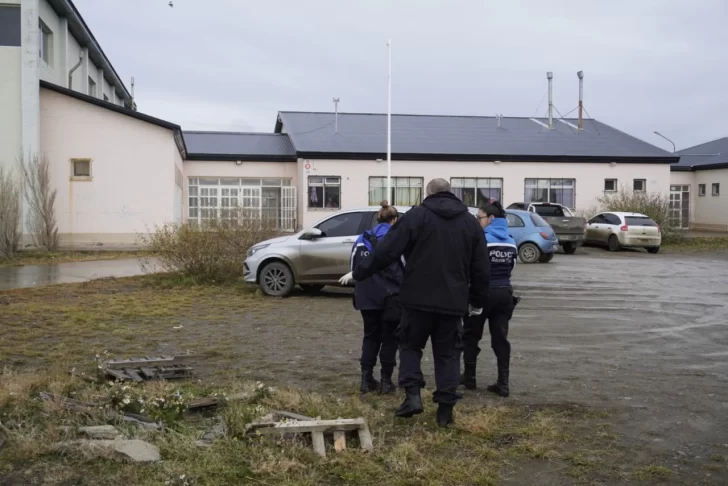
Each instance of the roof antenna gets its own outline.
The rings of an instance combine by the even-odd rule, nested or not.
[[[501,120],[503,116],[502,114],[496,114],[497,126],[499,128],[501,128]]]
[[[548,86],[548,128],[553,130],[553,88],[552,90],[553,84],[553,72],[547,72]]]
[[[336,97],[338,98],[333,98],[333,102],[335,106],[335,133],[338,133],[338,105],[340,101],[340,98]]]

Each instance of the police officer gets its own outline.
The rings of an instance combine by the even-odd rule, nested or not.
[[[464,373],[461,378],[461,383],[468,389],[476,389],[476,372],[477,358],[480,351],[478,345],[482,337],[486,319],[487,319],[491,338],[491,346],[497,358],[498,379],[496,383],[487,387],[487,390],[503,397],[509,397],[509,367],[511,346],[507,338],[510,320],[514,306],[514,298],[511,283],[511,274],[516,262],[518,250],[514,240],[509,234],[505,210],[498,201],[492,201],[478,210],[478,219],[485,232],[490,268],[490,289],[488,301],[483,313],[479,315],[472,315],[466,319],[464,327]]]
[[[399,327],[400,353],[399,385],[406,390],[406,399],[395,412],[396,416],[407,418],[423,412],[420,389],[425,386],[421,366],[422,351],[431,337],[434,358],[436,389],[433,398],[438,405],[437,424],[446,428],[453,420],[453,408],[460,396],[457,392],[460,376],[460,355],[462,347],[462,318],[468,314],[469,308],[482,309],[487,298],[489,273],[486,247],[483,232],[464,204],[450,192],[450,184],[443,179],[434,179],[427,184],[427,196],[421,205],[409,210],[379,243],[372,254],[354,269],[353,278],[360,282],[404,257],[406,264],[400,295],[403,312]]]
[[[396,392],[396,387],[392,381],[393,370],[396,365],[397,341],[396,332],[401,316],[401,309],[398,303],[400,286],[403,280],[404,270],[401,261],[397,261],[370,277],[356,283],[354,298],[354,307],[361,312],[364,325],[364,333],[361,357],[361,385],[360,390],[362,394],[378,391],[386,394]],[[399,215],[396,208],[383,201],[377,215],[378,224],[370,231],[366,231],[358,238],[353,247],[351,262],[352,271],[368,257],[378,243],[389,231],[392,225],[397,222]],[[381,365],[381,382],[377,382],[372,374],[378,357]],[[345,275],[341,280],[342,284],[349,282]]]

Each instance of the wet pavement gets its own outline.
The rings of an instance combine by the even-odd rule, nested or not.
[[[93,261],[47,265],[36,265],[0,268],[0,291],[22,288],[26,288],[57,284],[82,282],[102,278],[115,278],[136,276],[143,274],[139,259],[129,259],[97,261]]]

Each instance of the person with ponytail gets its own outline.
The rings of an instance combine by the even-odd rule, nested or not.
[[[511,346],[508,340],[509,321],[512,315],[514,306],[514,297],[511,282],[511,274],[516,262],[518,251],[515,241],[509,234],[506,212],[498,201],[492,199],[478,210],[478,219],[485,234],[490,265],[490,285],[489,298],[483,312],[478,315],[471,315],[465,320],[463,339],[464,373],[461,378],[461,384],[471,390],[476,388],[476,375],[477,359],[480,352],[478,345],[482,337],[486,320],[487,320],[491,338],[491,345],[497,360],[497,380],[495,384],[488,386],[486,390],[504,397],[509,396],[509,370]]]
[[[360,390],[362,394],[376,391],[387,394],[395,392],[396,388],[392,380],[393,369],[396,365],[397,343],[396,334],[401,315],[401,308],[399,302],[399,293],[404,274],[403,264],[399,261],[389,265],[383,270],[366,279],[356,282],[354,298],[354,307],[361,312],[364,325],[364,332],[361,357],[361,383]],[[370,231],[366,230],[354,243],[351,260],[352,271],[372,253],[377,244],[389,231],[399,218],[398,210],[383,200],[377,215],[378,224]],[[378,357],[381,365],[380,381],[375,380],[373,372]],[[351,283],[351,272],[340,280],[342,284]]]

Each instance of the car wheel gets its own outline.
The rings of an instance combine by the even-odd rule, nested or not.
[[[652,254],[656,254],[660,251],[660,247],[659,246],[657,247],[652,247],[646,248],[648,252],[648,253]]]
[[[541,257],[541,251],[535,244],[531,243],[524,243],[519,249],[519,257],[523,263],[537,263]]]
[[[575,244],[573,243],[566,243],[562,245],[563,250],[565,254],[573,254],[575,253],[577,248]]]
[[[553,260],[554,256],[554,253],[543,253],[540,258],[539,261],[541,263],[548,263]]]
[[[616,235],[611,235],[608,240],[608,249],[613,252],[615,252],[620,251],[621,247],[619,243],[619,241]]]
[[[306,293],[311,294],[317,294],[323,289],[324,285],[312,284],[300,284],[301,289]]]
[[[276,297],[283,297],[288,295],[294,287],[294,280],[293,275],[289,267],[285,263],[279,262],[272,262],[264,267],[259,278],[261,289],[266,295]]]

